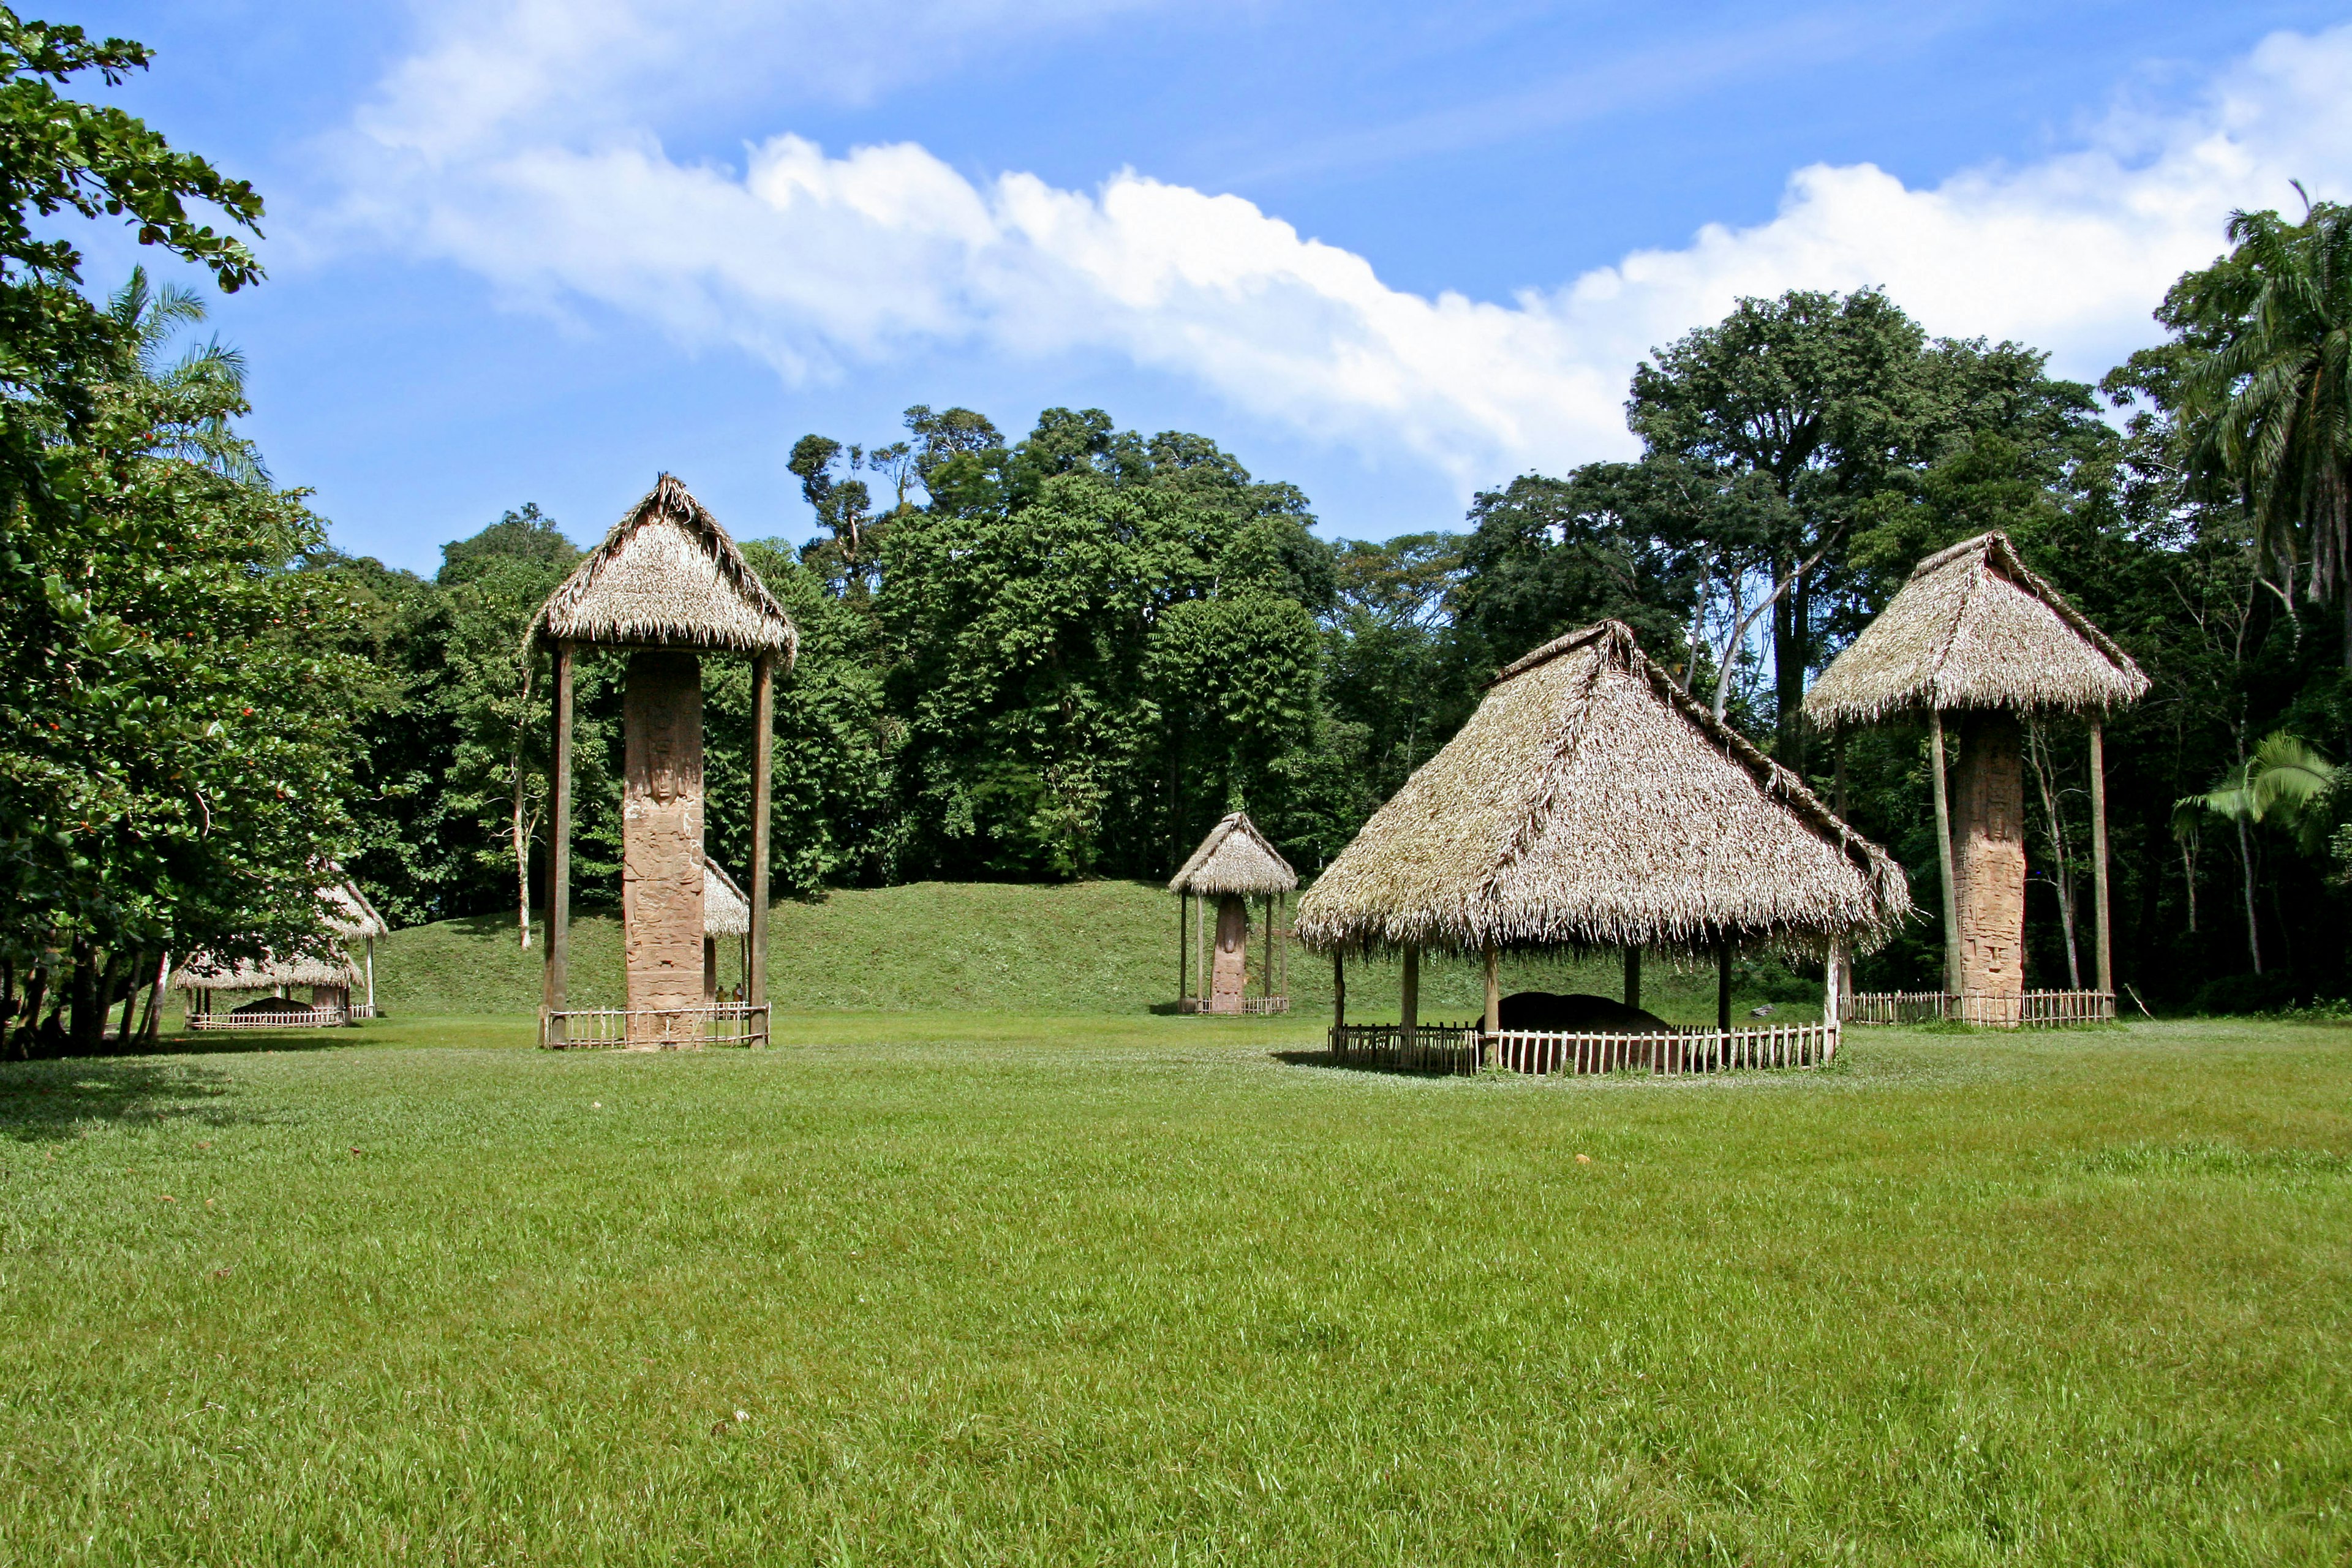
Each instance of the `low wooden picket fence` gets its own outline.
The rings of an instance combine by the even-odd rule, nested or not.
[[[1269,997],[1258,996],[1242,998],[1238,1013],[1244,1016],[1268,1016],[1287,1014],[1291,1004],[1286,994]],[[1208,1016],[1215,1013],[1211,999],[1190,996],[1179,998],[1178,1009],[1181,1014]]]
[[[1833,1058],[1838,1045],[1838,1029],[1833,1024],[1815,1023],[1725,1031],[1708,1027],[1678,1027],[1663,1034],[1580,1034],[1505,1031],[1491,1037],[1495,1065],[1528,1074],[1588,1074],[1642,1069],[1661,1077],[1738,1070],[1814,1068]]]
[[[543,1048],[691,1048],[705,1046],[764,1047],[769,1041],[769,1006],[764,1004],[722,1004],[679,1009],[646,1009],[606,1008],[541,1011],[538,1043]]]
[[[339,1006],[279,1012],[228,1013],[189,1013],[185,1019],[186,1028],[195,1032],[242,1031],[259,1029],[309,1029],[342,1026],[352,1019],[352,1010]]]
[[[1481,1026],[1475,1022],[1464,1024],[1424,1024],[1417,1026],[1412,1046],[1406,1047],[1402,1025],[1338,1026],[1329,1030],[1331,1056],[1345,1065],[1383,1068],[1394,1070],[1475,1074],[1483,1058]]]
[[[1401,1025],[1342,1026],[1329,1031],[1333,1059],[1344,1064],[1470,1075],[1486,1064],[1528,1075],[1580,1075],[1635,1070],[1661,1077],[1740,1070],[1814,1068],[1834,1058],[1840,1032],[1834,1024],[1822,1023],[1724,1031],[1706,1027],[1680,1027],[1656,1034],[1572,1033],[1506,1030],[1488,1036],[1476,1023],[1421,1025],[1410,1050],[1404,1046]]]
[[[2114,993],[2091,990],[2027,992],[2019,999],[1937,991],[1855,994],[1846,1000],[1843,1022],[1863,1026],[1944,1022],[1958,1022],[1985,1027],[2057,1026],[2114,1021],[2116,1016]]]

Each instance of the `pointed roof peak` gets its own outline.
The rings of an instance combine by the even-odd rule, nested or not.
[[[672,647],[794,655],[798,636],[789,617],[725,530],[675,476],[664,472],[652,489],[623,516],[541,606],[532,629],[538,638],[609,647]]]
[[[1297,885],[1297,873],[1243,811],[1232,812],[1220,820],[1168,885],[1170,891],[1215,897],[1227,896],[1259,897],[1295,890]]]
[[[1831,665],[1803,700],[1806,712],[1817,724],[1871,723],[1903,712],[1977,709],[2049,712],[2105,710],[2136,700],[2148,689],[2148,679],[2124,650],[2077,610],[2055,587],[2030,569],[2007,534],[1995,530],[1961,542],[1923,558],[1885,608]]]

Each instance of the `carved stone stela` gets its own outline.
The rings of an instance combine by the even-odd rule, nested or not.
[[[1210,1008],[1212,1014],[1240,1014],[1244,1010],[1247,919],[1244,899],[1228,894],[1218,900]]]
[[[629,1009],[690,1009],[702,1005],[704,986],[704,792],[701,696],[698,657],[689,653],[640,650],[629,658],[625,699],[625,759],[623,841],[623,888],[627,997]],[[698,1036],[696,1019],[632,1020],[628,1043],[635,1047],[693,1043]]]
[[[2003,711],[1970,714],[1963,723],[1958,763],[1953,772],[1953,834],[1963,994],[1979,999],[1985,1023],[2015,1022],[2020,1015],[2023,987],[2021,948],[2026,881],[2021,731],[2016,719]]]

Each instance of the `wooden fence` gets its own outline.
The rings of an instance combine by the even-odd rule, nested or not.
[[[764,1047],[769,1041],[769,1007],[763,1004],[721,1004],[680,1009],[572,1009],[541,1013],[539,1042],[542,1048],[690,1048],[708,1045]]]
[[[1267,1016],[1287,1014],[1291,1003],[1286,995],[1242,997],[1238,1012],[1244,1016]],[[1214,1012],[1211,1000],[1195,996],[1179,997],[1179,1012],[1182,1014],[1208,1016]]]
[[[1958,1022],[1987,1027],[2054,1026],[2114,1021],[2116,1003],[2112,992],[2083,991],[2028,991],[2019,998],[1933,991],[1856,994],[1846,999],[1844,1023],[1867,1026],[1942,1022]]]
[[[352,1010],[342,1007],[304,1008],[283,1012],[219,1013],[189,1012],[184,1020],[188,1030],[199,1032],[339,1027],[351,1021]]]
[[[1330,1030],[1330,1054],[1339,1063],[1472,1075],[1484,1064],[1529,1075],[1606,1073],[1629,1069],[1658,1076],[1678,1076],[1738,1070],[1817,1067],[1833,1058],[1839,1042],[1837,1026],[1824,1023],[1724,1031],[1704,1027],[1679,1028],[1662,1034],[1570,1033],[1509,1031],[1486,1036],[1478,1024],[1421,1026],[1412,1049],[1404,1047],[1401,1025],[1346,1026]]]
[[[1396,1070],[1475,1074],[1483,1059],[1481,1027],[1475,1024],[1425,1024],[1418,1026],[1412,1047],[1405,1047],[1402,1025],[1341,1026],[1329,1030],[1330,1050],[1335,1060],[1348,1065],[1383,1068]]]

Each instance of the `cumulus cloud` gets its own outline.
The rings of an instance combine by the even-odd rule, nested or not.
[[[740,169],[679,161],[600,96],[597,113],[552,114],[547,96],[643,25],[639,7],[599,7],[548,65],[507,77],[487,65],[516,39],[484,28],[449,39],[403,68],[357,131],[359,216],[425,253],[472,268],[520,300],[553,308],[585,300],[660,323],[686,342],[740,346],[799,379],[955,344],[1030,358],[1106,353],[1207,386],[1239,408],[1323,440],[1413,452],[1465,487],[1524,467],[1555,468],[1633,449],[1620,407],[1632,365],[1654,346],[1720,317],[1739,296],[1880,284],[1936,332],[2019,339],[2053,351],[2059,370],[2089,377],[2152,335],[2147,313],[2174,276],[2215,256],[2231,208],[2293,202],[2292,177],[2323,193],[2352,189],[2352,29],[2272,38],[2219,73],[2192,104],[2158,117],[2119,109],[2068,151],[2026,165],[1981,167],[1917,189],[1871,165],[1807,167],[1790,177],[1775,217],[1749,227],[1706,226],[1683,247],[1643,251],[1566,282],[1496,302],[1391,289],[1365,258],[1318,241],[1246,201],[1118,172],[1091,192],[1059,189],[1024,173],[974,179],[912,143],[855,148],[836,156],[789,132],[751,145]]]

